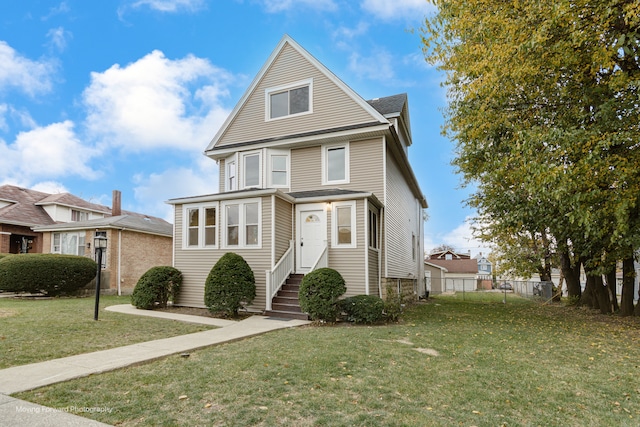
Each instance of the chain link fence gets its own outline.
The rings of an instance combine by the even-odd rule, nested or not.
[[[496,282],[489,278],[451,277],[446,278],[427,278],[426,283],[427,289],[431,295],[446,293],[485,291],[495,290],[512,292],[526,298],[539,297],[547,300],[553,297],[553,282],[497,280]]]

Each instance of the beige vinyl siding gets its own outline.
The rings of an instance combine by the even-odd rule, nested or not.
[[[292,210],[292,205],[288,202],[277,197],[275,197],[276,203],[275,238],[275,259],[276,264],[289,247],[289,242],[293,239],[292,230],[292,223],[293,219]]]
[[[226,170],[225,159],[221,159],[218,164],[219,170],[219,193],[224,193],[225,191]]]
[[[329,267],[338,271],[344,279],[347,287],[347,290],[343,297],[366,294],[365,273],[365,260],[366,240],[364,223],[360,220],[356,221],[356,234],[357,248],[331,248],[331,242],[332,212],[328,210],[327,215],[328,227]],[[356,203],[356,218],[363,218],[364,212],[364,200],[358,200]]]
[[[369,294],[379,296],[379,269],[378,265],[379,251],[368,247],[368,263],[369,285]]]
[[[260,311],[265,310],[265,285],[266,279],[265,270],[270,269],[271,253],[270,247],[271,243],[271,196],[262,197],[262,227],[261,231],[262,249],[241,249],[235,250],[218,248],[218,249],[195,249],[186,250],[182,248],[183,226],[182,205],[175,205],[175,232],[176,238],[174,242],[175,252],[174,266],[183,273],[183,282],[178,300],[176,304],[181,306],[204,307],[204,288],[206,279],[211,269],[224,253],[231,251],[241,255],[252,268],[256,282],[256,297],[249,310]],[[222,228],[223,220],[220,216],[219,222]],[[225,232],[221,228],[219,238]]]
[[[349,142],[349,158],[350,182],[346,184],[322,185],[322,173],[321,146],[311,147],[291,150],[291,192],[323,189],[335,187],[350,190],[373,192],[379,200],[383,200],[384,194],[383,157],[383,138],[367,139]]]
[[[273,62],[270,68],[265,74],[218,142],[217,147],[235,143],[252,141],[307,132],[376,121],[373,117],[292,47],[287,44]],[[293,83],[313,77],[312,113],[265,122],[265,90],[271,88]]]
[[[387,264],[387,277],[396,278],[408,278],[410,273],[417,277],[419,272],[418,261],[422,262],[422,255],[416,252],[416,261],[413,260],[412,245],[412,233],[416,235],[416,240],[420,238],[420,225],[416,200],[405,180],[393,155],[387,149],[387,198],[384,202],[386,207],[384,218],[386,229],[384,236],[386,246]]]

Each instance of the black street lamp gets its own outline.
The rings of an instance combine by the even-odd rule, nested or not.
[[[99,301],[101,283],[101,279],[102,259],[103,252],[107,247],[107,238],[104,236],[100,236],[96,235],[94,239],[94,246],[96,257],[97,264],[96,283],[95,309],[94,312],[94,320],[98,321]]]

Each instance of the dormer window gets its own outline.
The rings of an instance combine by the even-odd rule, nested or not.
[[[301,81],[288,85],[266,89],[265,93],[266,109],[265,120],[268,121],[296,115],[308,114],[312,112],[312,79]]]
[[[76,222],[85,221],[89,219],[89,215],[88,212],[85,212],[77,210],[72,210],[71,213],[71,220],[72,222]]]

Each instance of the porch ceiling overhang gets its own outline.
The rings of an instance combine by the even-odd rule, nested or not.
[[[389,123],[372,122],[339,128],[328,129],[298,134],[288,135],[280,137],[236,143],[213,148],[203,153],[214,160],[225,158],[243,148],[259,149],[264,148],[274,148],[303,147],[321,144],[337,143],[369,138],[378,137],[389,133]]]
[[[295,199],[278,189],[265,189],[251,188],[249,189],[219,193],[197,196],[171,199],[165,202],[166,203],[172,205],[176,205],[198,203],[204,203],[213,201],[217,201],[239,199],[258,197],[273,195],[277,196],[292,203],[295,203]]]
[[[383,207],[383,205],[373,193],[369,192],[339,189],[328,189],[324,190],[317,190],[287,193],[294,198],[296,203],[308,203],[327,202],[360,199],[368,199],[379,208]]]

